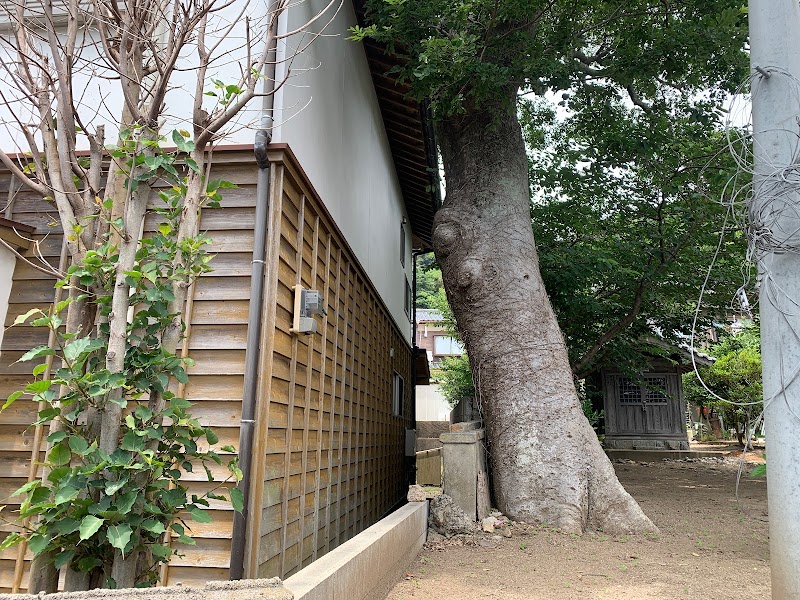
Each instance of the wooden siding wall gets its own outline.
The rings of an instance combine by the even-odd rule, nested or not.
[[[254,470],[254,501],[261,510],[252,511],[248,548],[249,576],[287,576],[375,522],[405,496],[407,479],[404,468],[404,430],[410,423],[410,349],[288,149],[273,152],[271,214],[261,367],[259,419]],[[243,385],[254,224],[256,168],[250,151],[218,151],[214,155],[216,175],[235,182],[239,188],[225,191],[221,209],[204,209],[200,226],[211,236],[214,271],[194,283],[187,307],[187,333],[183,348],[195,361],[187,387],[177,390],[195,403],[193,413],[220,436],[219,445],[238,445]],[[213,523],[190,523],[197,546],[184,546],[162,573],[163,584],[192,584],[228,578],[233,512],[228,504],[211,500]],[[43,444],[31,424],[35,419],[36,405],[21,399],[0,415],[0,505],[8,505],[3,514],[7,520],[18,506],[19,498],[8,495],[35,476]],[[38,227],[34,236],[45,259],[57,267],[62,251],[61,235],[53,205],[26,192],[18,192],[8,218]],[[45,331],[19,325],[5,332],[0,357],[0,401],[29,381],[32,364],[12,364],[30,347],[48,342]],[[53,279],[17,259],[5,327],[33,306],[46,308],[53,299]],[[289,333],[292,305],[291,286],[297,283],[323,291],[328,311],[316,335],[298,337]],[[15,548],[0,553],[0,592],[26,590],[30,556]],[[404,418],[392,416],[392,375],[395,370],[405,379]],[[193,493],[210,487],[201,471],[184,476]],[[0,537],[16,527],[0,519]],[[0,180],[0,198],[7,197],[8,177]],[[211,469],[219,480],[226,478],[226,468]],[[146,227],[151,230],[156,221],[149,216]],[[25,254],[35,261],[33,248]]]
[[[182,347],[197,363],[187,371],[191,376],[189,384],[175,390],[194,402],[193,414],[204,424],[212,426],[220,439],[219,445],[238,445],[253,240],[256,171],[251,153],[219,153],[215,155],[216,176],[236,182],[238,189],[225,190],[222,209],[204,209],[200,226],[214,240],[208,249],[215,256],[211,263],[215,270],[193,284],[187,308],[187,335]],[[166,583],[196,583],[212,579],[227,579],[233,514],[228,504],[211,500],[213,523],[203,524],[189,522],[197,546],[185,546],[162,573]],[[36,474],[35,428],[28,426],[35,420],[36,408],[31,402],[21,399],[0,415],[0,505],[7,504],[4,517],[11,518],[21,499],[8,495]],[[48,343],[45,330],[18,325],[8,330],[3,340],[0,362],[0,399],[30,381],[31,363],[12,364],[22,353],[33,346]],[[34,238],[42,240],[41,248],[48,262],[58,265],[61,248],[61,229],[55,225],[58,216],[50,203],[24,192],[16,195],[10,219],[38,226]],[[17,259],[5,326],[34,306],[46,309],[53,297],[53,279]],[[16,548],[0,553],[0,592],[26,590],[30,552],[22,562]],[[201,471],[184,475],[190,490],[195,493],[210,489],[205,474]],[[214,476],[221,481],[228,477],[226,468],[213,467]],[[155,216],[148,215],[145,228],[151,231],[156,223]],[[14,526],[0,521],[0,532],[11,531]],[[5,197],[8,184],[7,178],[0,188],[0,197]],[[33,248],[25,255],[33,256]]]
[[[6,520],[13,520],[13,511],[19,507],[20,497],[9,497],[15,490],[39,474],[38,465],[43,457],[37,447],[43,433],[29,426],[36,419],[37,404],[21,399],[0,414],[0,505],[6,505],[0,520],[0,537],[20,528]],[[38,243],[38,248],[48,264],[59,267],[62,244],[61,228],[57,226],[57,214],[51,204],[30,194],[18,192],[10,211],[5,213],[6,218],[37,227],[31,238]],[[4,402],[8,395],[31,382],[32,363],[13,364],[24,352],[35,346],[48,343],[48,336],[45,330],[24,326],[19,326],[6,330],[0,351],[0,398]],[[8,327],[19,314],[23,314],[33,307],[47,309],[54,296],[54,279],[18,259],[15,266],[7,314],[4,326]],[[27,583],[30,554],[23,558],[21,547],[4,550],[0,555],[0,592],[17,591],[21,582],[23,591]],[[9,198],[9,177],[0,178],[0,206],[5,206]],[[38,265],[43,263],[35,257],[34,246],[23,254]]]
[[[405,497],[407,481],[404,459],[404,430],[411,426],[410,349],[290,152],[284,150],[271,153],[272,171],[267,266],[267,290],[273,290],[274,300],[265,302],[261,390],[255,471],[262,474],[263,484],[254,488],[247,570],[249,577],[288,576],[377,521]],[[293,285],[322,291],[328,314],[318,319],[319,331],[315,335],[299,336],[290,333],[293,305]],[[392,415],[392,383],[395,370],[405,379],[402,417]]]

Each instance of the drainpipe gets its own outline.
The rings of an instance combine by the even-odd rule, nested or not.
[[[242,478],[238,486],[243,496],[243,512],[234,514],[230,562],[230,580],[243,579],[248,525],[253,441],[256,424],[256,414],[258,379],[258,370],[261,354],[260,344],[262,329],[261,317],[264,299],[264,278],[269,210],[270,182],[270,166],[267,151],[272,135],[277,40],[278,14],[271,24],[269,35],[269,59],[265,68],[261,123],[261,128],[255,134],[254,151],[258,172],[256,191],[256,206],[253,253],[244,378],[242,409],[239,444],[239,466],[242,472]],[[274,10],[276,0],[267,0],[267,14]]]

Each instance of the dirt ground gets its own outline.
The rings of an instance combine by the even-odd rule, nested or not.
[[[389,592],[388,600],[472,600],[490,598],[509,600],[527,599],[556,600],[667,600],[689,598],[708,600],[768,599],[770,594],[766,485],[765,478],[748,478],[749,464],[739,484],[739,499],[735,498],[738,462],[732,459],[704,459],[689,461],[667,461],[656,463],[621,462],[614,465],[621,481],[659,528],[660,535],[615,537],[602,534],[570,535],[536,526],[512,524],[510,538],[487,534],[426,544],[403,579]]]

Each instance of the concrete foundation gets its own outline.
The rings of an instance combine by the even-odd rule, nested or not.
[[[670,460],[690,458],[721,458],[729,454],[727,451],[673,450],[616,449],[615,449],[605,449],[607,455],[611,460],[618,459],[632,460],[642,462],[654,462],[664,460]]]
[[[677,438],[642,438],[620,437],[606,435],[604,442],[604,446],[609,449],[640,450],[689,450],[689,441],[685,436]]]
[[[414,502],[404,506],[287,579],[284,583],[285,587],[294,594],[294,600],[382,600],[415,557],[426,540],[428,513],[428,502]]]
[[[279,578],[270,579],[208,582],[204,587],[172,586],[149,588],[130,588],[117,590],[99,589],[81,592],[58,593],[45,595],[17,594],[0,594],[0,600],[100,600],[107,599],[130,600],[270,600],[292,600],[293,596],[283,585]]]

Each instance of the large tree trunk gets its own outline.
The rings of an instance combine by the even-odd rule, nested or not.
[[[435,215],[434,244],[446,290],[469,354],[487,432],[495,498],[499,509],[515,520],[548,524],[574,533],[598,528],[610,533],[653,531],[657,530],[620,483],[580,407],[562,335],[541,279],[531,224],[527,157],[515,108],[516,89],[509,89],[506,101],[442,121],[437,128],[444,162],[447,191],[444,207]]]

